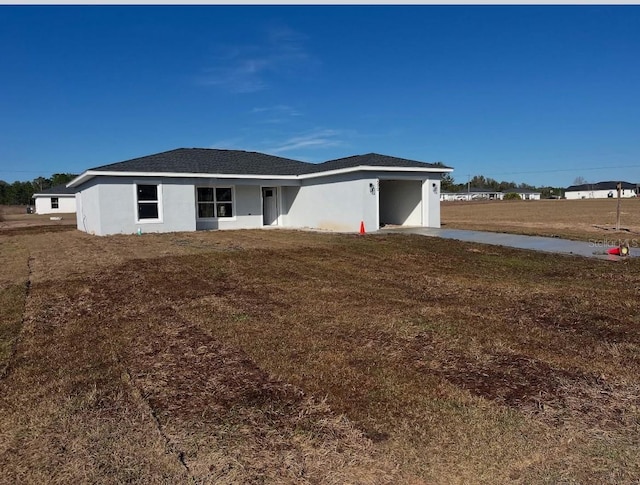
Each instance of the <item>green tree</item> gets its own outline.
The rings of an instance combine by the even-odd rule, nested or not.
[[[0,180],[0,205],[7,205],[8,203],[8,190],[9,184],[3,180]]]
[[[54,173],[51,178],[51,186],[55,186],[59,185],[66,184],[75,178],[77,175],[69,173]]]
[[[442,191],[451,192],[457,191],[458,187],[455,183],[455,181],[451,174],[452,173],[443,173],[441,179],[441,189]]]
[[[52,185],[51,184],[50,180],[43,177],[37,177],[37,178],[33,180],[32,184],[34,188],[37,192],[40,192],[50,187]]]
[[[35,191],[33,186],[31,182],[23,182],[17,181],[10,185],[9,190],[9,195],[7,203],[11,205],[27,205],[30,203],[32,196]]]
[[[473,188],[486,188],[487,186],[487,180],[484,176],[480,175],[475,175],[470,181],[470,186]]]

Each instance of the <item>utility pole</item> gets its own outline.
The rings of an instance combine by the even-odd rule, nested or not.
[[[470,174],[468,174],[467,192],[467,198],[470,202],[471,199],[470,190]]]
[[[616,187],[617,191],[617,204],[616,223],[616,231],[620,231],[620,209],[621,197],[622,183],[620,182],[619,181]]]

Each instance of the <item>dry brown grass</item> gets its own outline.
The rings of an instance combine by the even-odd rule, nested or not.
[[[0,371],[0,376],[4,375],[9,361],[13,353],[22,324],[25,303],[30,283],[30,262],[27,249],[23,245],[11,240],[2,240],[0,248]]]
[[[0,234],[0,257],[15,266],[1,275],[9,288],[31,281],[19,340],[8,373],[0,382],[0,481],[15,483],[53,482],[150,483],[634,483],[640,478],[638,439],[640,428],[640,322],[635,301],[640,288],[639,263],[635,258],[615,263],[496,248],[408,235],[354,236],[286,231],[229,231],[97,238],[76,231]],[[6,301],[24,301],[24,294],[10,289]]]
[[[68,229],[75,228],[76,224],[76,217],[75,213],[48,214],[29,214],[26,212],[27,206],[4,206],[0,205],[0,235],[8,230],[12,231],[28,229],[32,229],[35,227],[41,227],[41,230],[49,231],[50,229],[55,227],[59,228],[63,227]],[[61,217],[61,220],[53,221],[49,218],[52,216]],[[47,226],[44,230],[41,226]]]
[[[555,200],[526,201],[448,202],[441,204],[441,215],[443,227],[503,232],[560,237],[582,240],[601,237],[630,238],[640,238],[640,198],[621,200],[620,233],[615,233],[617,208],[617,199]]]

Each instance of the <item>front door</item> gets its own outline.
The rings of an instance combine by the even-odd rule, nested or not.
[[[263,225],[277,225],[278,212],[277,203],[277,187],[262,187],[263,207]]]

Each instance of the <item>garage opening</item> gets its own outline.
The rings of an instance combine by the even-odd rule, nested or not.
[[[380,227],[387,225],[413,225],[418,226],[422,225],[422,181],[418,180],[379,180],[379,201]]]

